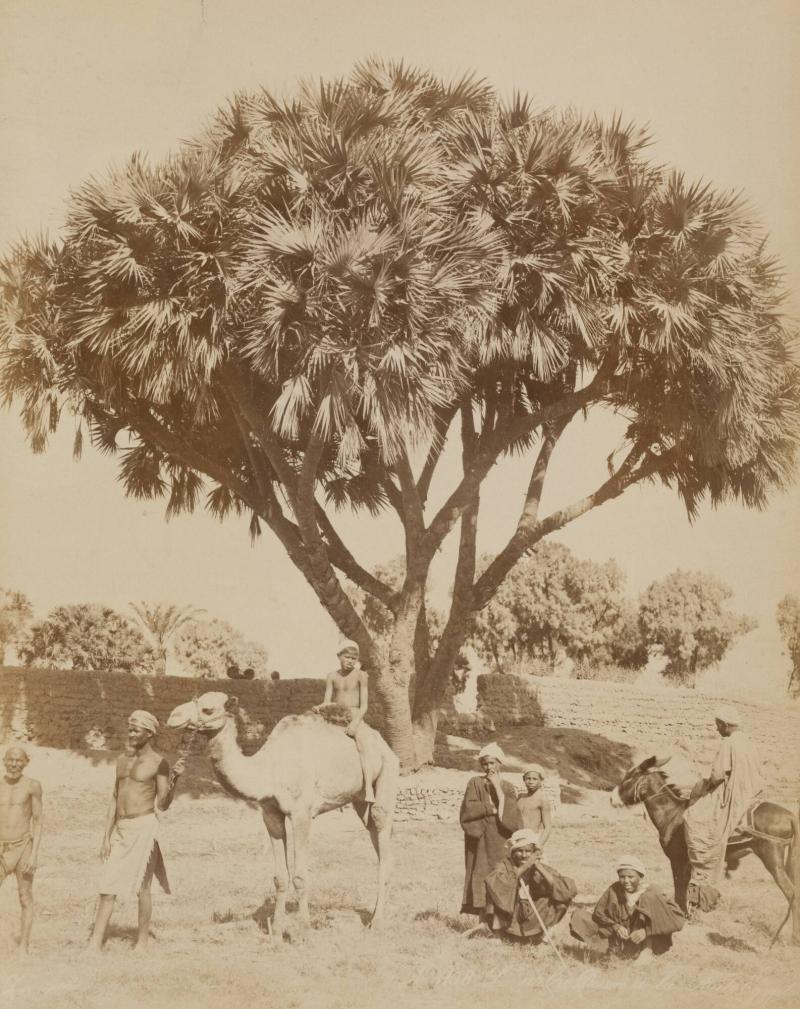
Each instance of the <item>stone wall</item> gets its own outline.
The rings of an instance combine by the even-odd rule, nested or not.
[[[412,785],[405,785],[401,782],[398,792],[396,808],[396,819],[402,822],[414,820],[457,822],[464,789],[462,788],[428,787],[419,787]]]

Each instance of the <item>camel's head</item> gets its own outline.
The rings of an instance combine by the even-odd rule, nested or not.
[[[224,692],[207,692],[192,700],[175,708],[171,713],[167,721],[168,727],[187,728],[211,735],[219,731],[236,709],[238,702],[237,697],[230,697]]]
[[[650,791],[648,780],[652,772],[657,771],[670,760],[669,756],[661,758],[650,756],[630,769],[618,786],[613,789],[610,798],[612,806],[619,807],[633,805],[649,797]]]

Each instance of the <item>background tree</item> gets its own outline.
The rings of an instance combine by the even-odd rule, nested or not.
[[[190,675],[209,678],[224,678],[230,668],[236,667],[240,673],[253,668],[256,677],[266,677],[269,672],[267,651],[261,644],[247,640],[242,633],[225,621],[218,619],[202,619],[194,618],[183,624],[175,639],[174,650],[177,659],[183,667],[185,675]]]
[[[640,601],[639,618],[643,637],[650,647],[659,647],[668,661],[662,675],[693,686],[696,674],[722,659],[737,639],[757,626],[755,619],[727,611],[723,605],[732,595],[732,590],[721,581],[706,573],[677,570],[662,580],[653,582],[643,594]]]
[[[779,630],[792,665],[787,688],[790,693],[800,692],[800,599],[792,594],[786,594],[777,605],[776,617]]]
[[[22,644],[25,632],[33,617],[33,607],[28,598],[22,593],[0,588],[0,661],[5,662],[7,649],[13,647],[18,652]]]
[[[640,668],[646,661],[646,653],[641,644],[630,639],[631,607],[624,594],[625,580],[623,573],[613,561],[601,564],[578,558],[562,544],[546,542],[538,544],[513,570],[494,597],[475,619],[472,640],[482,657],[501,671],[530,659],[543,661],[552,670],[564,659],[600,665],[616,662]]]
[[[123,616],[108,607],[95,604],[79,604],[56,607],[41,621],[33,625],[21,652],[26,665],[45,666],[83,670],[153,674],[157,667],[157,655],[139,630]]]
[[[158,658],[157,675],[166,675],[168,651],[171,641],[185,624],[196,617],[201,611],[192,606],[179,606],[172,604],[149,604],[144,602],[136,603],[131,602],[130,605],[155,647]]]
[[[489,602],[518,560],[542,538],[642,481],[658,480],[681,494],[691,514],[704,496],[758,506],[789,479],[798,437],[798,374],[781,320],[779,273],[741,199],[646,162],[643,130],[572,113],[538,112],[524,95],[501,101],[488,83],[469,77],[451,83],[403,64],[360,64],[348,79],[305,85],[287,102],[264,92],[236,97],[202,136],[156,166],[135,155],[125,167],[88,181],[71,196],[65,228],[57,240],[29,239],[10,251],[2,267],[2,391],[19,402],[32,446],[39,452],[66,409],[82,420],[74,446],[79,453],[86,430],[99,450],[119,453],[125,492],[140,497],[168,497],[167,514],[193,509],[201,500],[216,514],[249,513],[252,536],[266,526],[279,540],[343,635],[357,640],[387,714],[387,737],[406,767],[431,758],[438,709],[470,620]],[[539,516],[544,479],[566,426],[598,409],[616,410],[628,422],[621,443],[607,447],[609,476],[584,497]],[[486,569],[476,578],[476,541],[481,485],[499,459],[514,452],[530,474],[516,528]],[[400,591],[368,572],[336,530],[331,509],[346,506],[368,514],[388,509],[400,520],[405,540],[405,573]],[[430,565],[451,532],[459,538],[450,609],[436,648],[431,645],[424,596]],[[346,590],[345,576],[393,614],[386,662]],[[447,440],[459,442],[461,472],[434,504],[429,494]]]

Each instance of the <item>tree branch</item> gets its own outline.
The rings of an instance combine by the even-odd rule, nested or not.
[[[376,598],[393,613],[396,613],[400,597],[390,587],[359,564],[340,537],[328,516],[324,511],[321,505],[317,504],[317,522],[327,542],[329,555],[332,563],[365,592]]]
[[[206,456],[195,446],[181,439],[146,409],[130,404],[130,410],[134,429],[146,439],[153,442],[166,453],[193,469],[210,477],[233,491],[254,510],[258,510],[252,500],[253,488],[233,472]]]
[[[244,381],[236,365],[231,363],[222,373],[222,382],[229,399],[233,401],[253,433],[258,439],[286,494],[292,510],[296,511],[298,474],[285,457],[281,446],[270,429],[268,424],[247,392]]]
[[[569,416],[544,430],[542,442],[533,467],[523,507],[515,530],[505,547],[493,560],[484,573],[480,581],[485,585],[487,592],[492,585],[492,594],[526,550],[528,537],[536,525],[540,503],[549,462],[556,443],[571,419]]]
[[[421,503],[424,508],[430,488],[431,482],[446,442],[447,433],[458,408],[456,404],[439,412],[434,425],[434,430],[429,451],[417,482],[417,490]]]
[[[476,561],[477,532],[480,498],[476,488],[472,500],[461,516],[459,549],[454,578],[450,611],[435,654],[420,675],[414,700],[414,718],[418,719],[435,711],[441,704],[445,692],[447,681],[464,640],[468,621],[473,609],[473,593]],[[477,450],[477,440],[471,402],[461,406],[462,448],[462,461],[464,472],[468,469]]]
[[[635,447],[628,456],[620,469],[592,493],[564,508],[557,510],[528,529],[524,536],[524,550],[528,550],[545,536],[561,528],[592,509],[618,496],[631,485],[665,470],[673,461],[678,451],[676,446],[660,455],[648,454],[640,465],[634,469],[635,462],[642,456],[642,450]],[[500,565],[493,563],[476,582],[474,597],[475,611],[482,609],[491,599],[511,566]]]
[[[406,536],[406,552],[409,565],[416,559],[425,529],[423,507],[414,478],[412,468],[405,448],[399,455],[395,468],[399,480],[402,499],[402,510],[403,523]]]
[[[608,377],[598,373],[590,384],[531,414],[514,418],[479,446],[469,468],[459,484],[439,510],[427,530],[423,544],[424,553],[430,559],[472,499],[473,495],[497,461],[501,453],[514,442],[527,435],[537,428],[570,417],[580,410],[593,403],[599,402],[615,389],[622,388],[626,380],[624,376]]]
[[[314,497],[317,469],[324,450],[324,443],[315,436],[311,437],[304,453],[303,462],[299,476],[284,456],[282,448],[247,393],[237,368],[232,366],[226,370],[223,380],[226,391],[259,441],[286,494],[297,521],[296,527],[280,512],[281,523],[277,528],[267,519],[269,526],[275,531],[323,605],[341,631],[358,642],[367,665],[377,666],[377,653],[371,636],[337,577],[332,565],[331,553],[342,563],[337,565],[343,572],[349,564],[347,551],[339,552],[336,547],[325,543],[317,523],[317,509],[322,510]],[[292,542],[293,552],[286,545],[287,539]],[[290,532],[296,537],[298,542],[291,541]]]

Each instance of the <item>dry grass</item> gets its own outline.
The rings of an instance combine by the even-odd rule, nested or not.
[[[263,828],[257,811],[217,793],[178,799],[165,822],[163,838],[174,898],[156,896],[152,949],[143,957],[131,951],[135,906],[119,906],[104,955],[94,960],[80,959],[94,904],[93,880],[104,806],[111,777],[110,765],[54,752],[37,754],[31,770],[46,786],[46,836],[37,883],[38,914],[30,959],[10,960],[18,918],[13,882],[0,889],[0,1005],[60,1009],[187,1009],[209,1004],[344,1009],[384,1006],[448,1009],[461,1006],[593,1006],[600,1009],[646,1003],[649,1009],[718,1005],[778,1008],[796,1003],[800,985],[800,952],[784,940],[769,954],[766,947],[786,905],[760,865],[744,863],[735,880],[724,885],[725,907],[679,934],[674,952],[647,969],[619,965],[606,968],[583,963],[562,922],[556,932],[566,969],[549,948],[528,949],[461,934],[473,921],[457,915],[462,882],[462,839],[458,824],[399,824],[396,833],[396,864],[387,925],[381,934],[363,929],[362,920],[374,897],[374,857],[366,835],[352,811],[329,813],[317,821],[313,841],[312,930],[283,944],[269,940],[262,900],[271,890],[271,855],[265,854]],[[610,880],[609,865],[622,849],[637,850],[651,868],[654,881],[668,890],[670,876],[653,831],[637,811],[615,813],[598,801],[568,807],[548,848],[548,861],[575,878],[582,896],[597,895]]]

